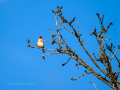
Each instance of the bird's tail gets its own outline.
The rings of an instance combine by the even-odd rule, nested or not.
[[[44,49],[42,49],[43,53],[45,53]]]

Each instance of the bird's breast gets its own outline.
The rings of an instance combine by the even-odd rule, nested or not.
[[[44,47],[44,44],[41,42],[37,42],[37,46],[42,47]]]

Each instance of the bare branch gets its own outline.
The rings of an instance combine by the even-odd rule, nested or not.
[[[42,40],[45,42],[54,42],[52,41]]]
[[[92,81],[89,83],[92,83],[96,89],[97,90],[98,90],[94,83]]]
[[[79,28],[78,19],[77,19],[78,31],[78,37],[79,35]]]
[[[59,44],[60,42],[60,36],[59,35],[60,31],[59,31],[57,22],[56,13],[54,13],[56,22],[57,34],[58,32]],[[57,9],[56,7],[56,11],[57,13]]]
[[[71,56],[67,61],[66,63],[62,64],[62,66],[66,65],[71,58]]]
[[[71,78],[72,82],[74,80],[76,80],[81,77],[91,73],[92,72],[88,72],[84,74],[77,77],[73,79],[74,78]]]
[[[110,63],[111,61],[117,52],[118,51],[118,47],[115,53],[114,53],[110,60]]]
[[[55,54],[64,54],[62,53],[58,52],[56,53],[52,53],[40,56],[39,57],[39,58],[45,56],[47,56]]]
[[[75,34],[75,33],[66,28],[63,24],[64,23],[61,23],[57,22],[62,26],[68,31],[73,34]]]
[[[111,40],[112,38],[108,39],[104,39],[107,40]]]

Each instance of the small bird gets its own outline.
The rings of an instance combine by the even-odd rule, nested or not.
[[[44,54],[45,51],[44,50],[44,43],[42,39],[42,37],[41,35],[38,39],[37,43],[37,47],[40,48],[42,48]]]

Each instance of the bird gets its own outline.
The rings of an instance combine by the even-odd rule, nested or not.
[[[45,51],[44,50],[44,40],[43,42],[42,37],[41,35],[38,39],[37,44],[37,48],[42,48],[44,54]]]

